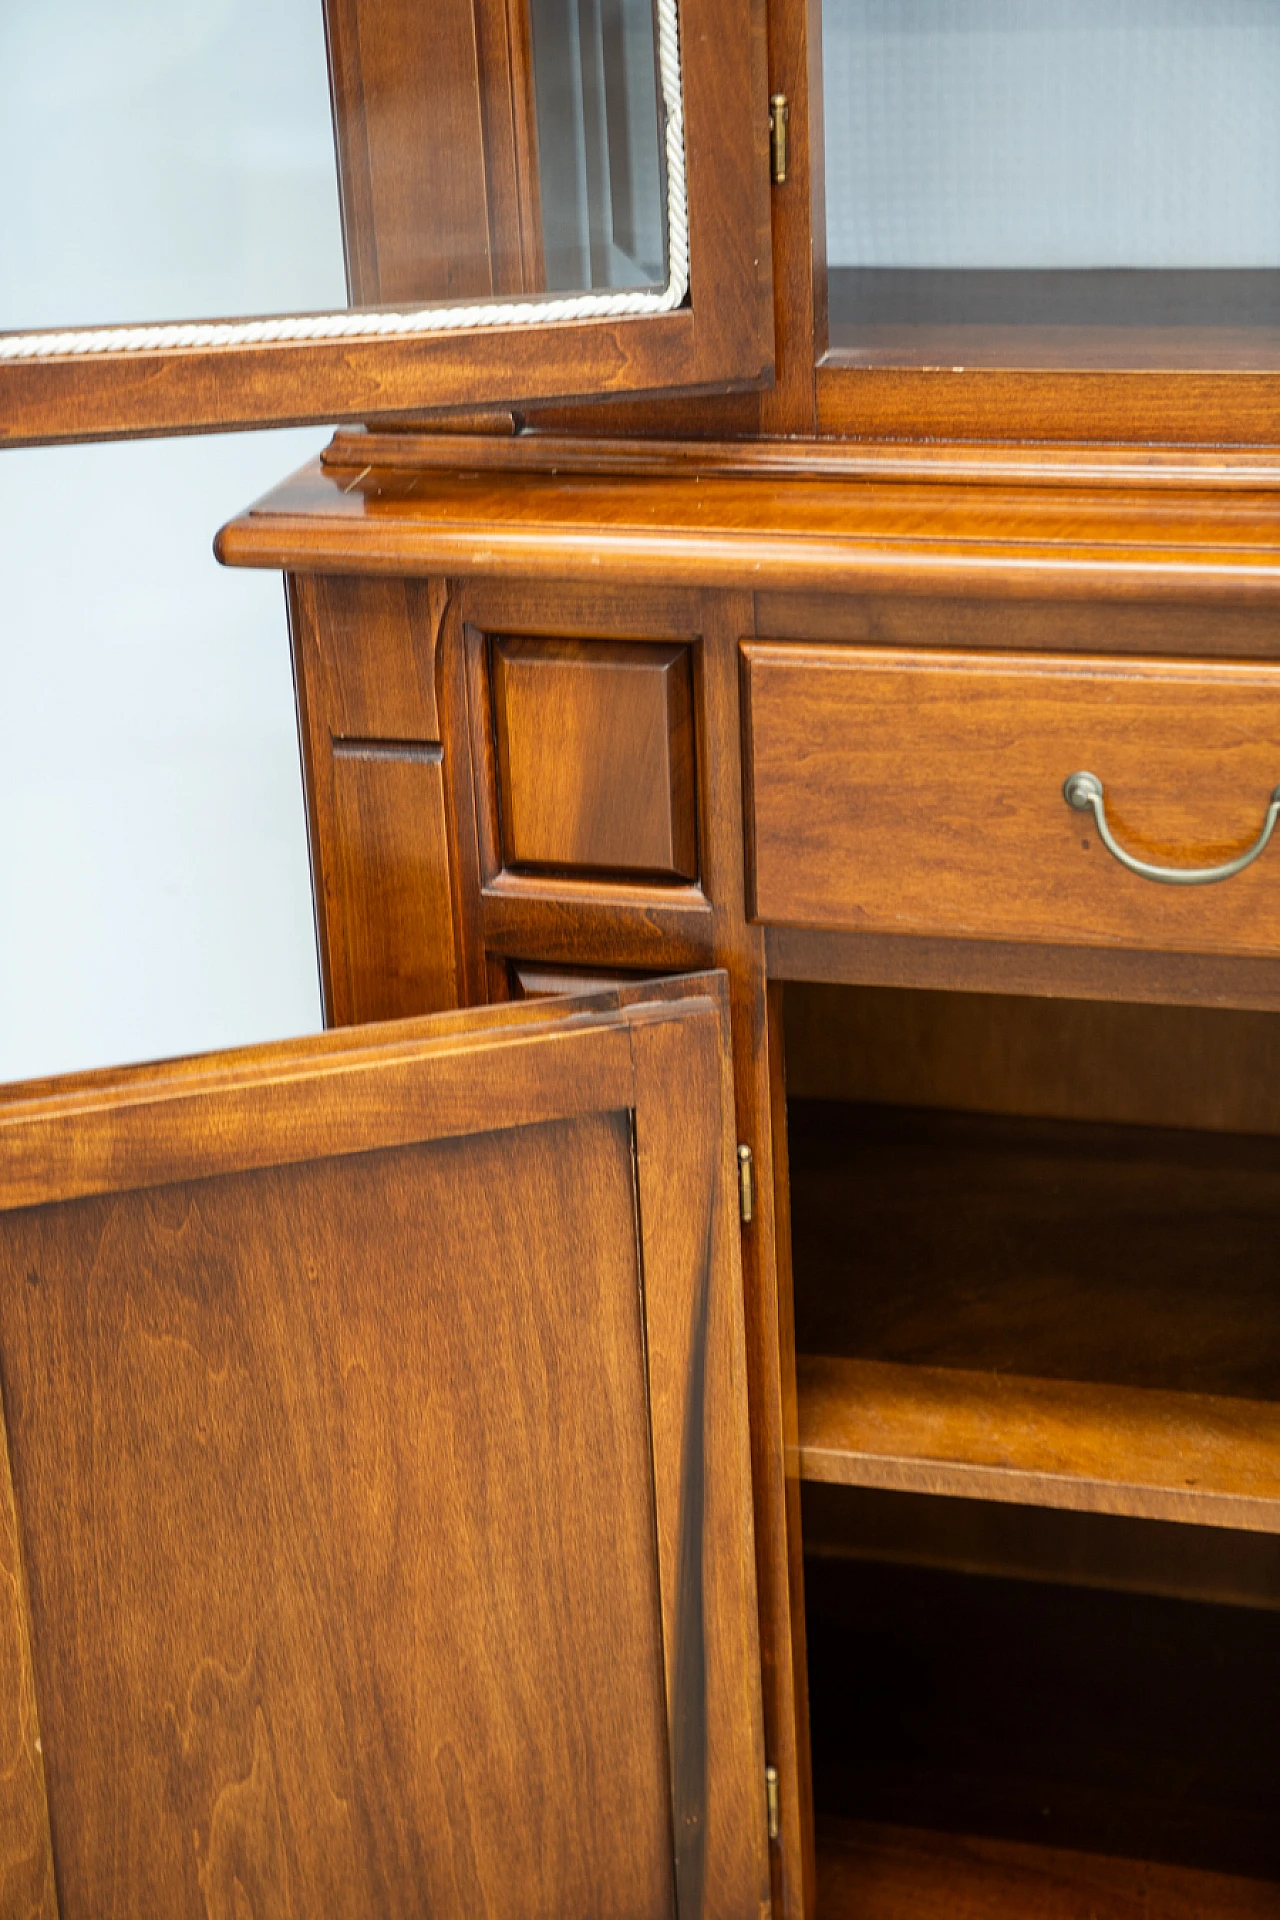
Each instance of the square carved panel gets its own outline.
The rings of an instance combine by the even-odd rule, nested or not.
[[[490,645],[502,856],[507,867],[590,871],[693,881],[698,873],[693,700],[689,647],[678,644],[502,638]]]

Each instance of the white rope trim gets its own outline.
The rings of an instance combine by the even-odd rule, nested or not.
[[[656,0],[659,69],[665,119],[669,277],[664,291],[627,291],[392,312],[347,312],[297,317],[274,317],[244,322],[177,323],[128,327],[101,327],[77,331],[0,334],[0,361],[178,348],[217,348],[266,343],[424,336],[476,328],[509,327],[666,313],[680,307],[688,292],[689,244],[683,108],[676,0]]]

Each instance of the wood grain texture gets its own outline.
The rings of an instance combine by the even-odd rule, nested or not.
[[[795,1101],[789,1108],[797,1330],[802,1351],[872,1360],[1275,1402],[1280,1381],[1280,1324],[1274,1286],[1275,1221],[1280,1205],[1280,1150],[1273,1139],[1179,1130]]]
[[[1280,1178],[1274,1141],[1236,1136],[796,1102],[790,1115],[794,1247],[801,1398],[800,1468],[818,1479],[1267,1530],[1277,1525],[1280,1331],[1273,1308],[1274,1224]]]
[[[777,1129],[782,1082],[780,1006],[768,993],[761,933],[746,922],[743,839],[739,828],[742,764],[738,644],[750,621],[750,597],[741,594],[704,596],[700,626],[704,640],[695,661],[695,698],[702,742],[700,816],[705,821],[704,880],[714,915],[714,950],[730,979],[737,1139],[752,1149],[756,1176],[755,1218],[742,1237],[761,1658],[767,1757],[779,1773],[779,1839],[771,1853],[775,1913],[794,1920],[813,1915],[812,1806],[808,1748],[807,1672],[798,1498],[792,1439],[797,1427],[786,1203],[785,1135]]]
[[[554,967],[514,960],[503,963],[503,970],[506,976],[506,994],[502,996],[517,1001],[567,994],[575,995],[635,983],[639,975]]]
[[[1280,1409],[1269,1403],[802,1354],[797,1361],[800,1403],[800,1473],[811,1480],[1159,1519],[1272,1533],[1280,1531]]]
[[[1280,1021],[1260,1013],[1009,996],[797,985],[785,990],[788,1088],[793,1099],[855,1100],[881,1104],[1251,1134],[1280,1135]]]
[[[362,0],[328,0],[325,20],[339,164],[340,201],[351,299],[355,305],[420,304],[457,297],[487,298],[495,291],[485,153],[486,75],[482,66],[477,0],[445,0],[428,13],[404,4],[362,4]]]
[[[1024,439],[1040,443],[1262,448],[1275,444],[1275,374],[1266,372],[1062,371],[968,368],[951,363],[929,369],[831,364],[817,367],[817,431],[822,435],[918,440]]]
[[[818,1854],[819,1910],[824,1920],[1207,1920],[1274,1920],[1280,1913],[1280,1890],[1270,1883],[1196,1870],[1019,1843],[861,1822],[830,1823],[823,1826]]]
[[[1107,597],[1077,601],[1027,597],[960,599],[944,595],[929,598],[897,593],[760,593],[756,595],[756,637],[886,647],[1037,651],[1273,660],[1277,653],[1276,618],[1264,607],[1223,598],[1189,603]]]
[[[821,73],[821,9],[818,0],[774,0],[769,9],[769,95],[784,94],[789,102],[788,180],[774,187],[772,198],[776,357],[774,385],[761,398],[761,429],[766,434],[811,435],[816,427],[816,366],[826,351],[826,224],[824,150],[824,106]]]
[[[442,584],[298,576],[289,582],[289,605],[323,997],[327,1023],[340,1025],[447,1009],[461,1000],[445,787],[435,682],[440,625],[447,601]]]
[[[687,1911],[717,1920],[762,1908],[766,1855],[751,1597],[739,1272],[721,1189],[733,1149],[722,1123],[724,1013],[714,980],[621,1007],[616,997],[398,1025],[375,1071],[383,1103],[415,1123],[394,1145],[370,1116],[344,1147],[325,1124],[323,1084],[347,1105],[370,1048],[334,1040],[42,1089],[36,1101],[107,1135],[147,1089],[169,1156],[151,1154],[150,1178],[85,1198],[84,1167],[50,1155],[45,1206],[20,1205],[1,1222],[0,1344],[18,1507],[28,1543],[37,1668],[64,1914],[520,1914],[671,1912],[678,1877]],[[602,1082],[576,1046],[559,1057],[561,1119],[511,1111],[509,1061],[527,1044],[606,1040],[622,1079]],[[281,1155],[236,1096],[282,1082],[300,1062],[311,1069],[307,1156]],[[703,1726],[701,1874],[680,1863],[668,1763],[681,1726]],[[469,1064],[471,1116],[463,1125],[446,1060]],[[235,1144],[220,1160],[206,1152],[210,1136]],[[701,1641],[701,1673],[678,1650]]]
[[[607,1023],[580,1021],[578,1002],[559,1006],[560,1027],[535,1005],[497,1009],[486,1023],[473,1012],[424,1032],[416,1021],[387,1022],[335,1037],[348,1043],[331,1049],[311,1040],[11,1088],[0,1097],[0,1212],[96,1194],[139,1190],[171,1182],[466,1134],[484,1122],[515,1127],[626,1102],[629,1080],[624,1041]],[[424,1107],[422,1089],[429,1079],[431,1098]]]
[[[1240,851],[1256,839],[1280,771],[1280,677],[1267,668],[1081,657],[914,654],[754,643],[743,648],[749,711],[748,832],[754,852],[754,913],[762,920],[802,925],[1215,953],[1269,954],[1280,944],[1280,882],[1264,860],[1226,885],[1196,889],[1161,886],[1132,876],[1100,846],[1093,823],[1064,804],[1061,783],[1076,769],[1090,769],[1105,783],[1109,824],[1122,845],[1141,858],[1172,866],[1212,864]]]
[[[637,595],[625,587],[598,581],[589,583],[557,582],[536,584],[526,580],[501,576],[472,578],[457,583],[456,597],[464,622],[484,634],[518,634],[555,640],[650,640],[667,643],[695,641],[699,632],[700,596],[682,588]]]
[[[767,1847],[744,1848],[741,1834],[761,1835],[765,1757],[761,1713],[753,1531],[748,1522],[751,1483],[741,1270],[736,1219],[728,1007],[723,998],[718,1009],[679,1027],[637,1013],[630,1032],[636,1077],[636,1177],[645,1237],[645,1327],[654,1375],[649,1407],[654,1443],[656,1516],[670,1725],[677,1906],[679,1913],[768,1916],[771,1910]],[[717,1774],[715,1754],[749,1743],[753,1764],[734,1775]]]
[[[30,1540],[37,1657],[64,1913],[349,1913],[630,1911],[634,1896],[659,1913],[671,1903],[660,1649],[652,1592],[651,1516],[642,1496],[619,1515],[618,1488],[643,1489],[649,1474],[626,1123],[582,1119],[513,1148],[500,1140],[288,1173],[112,1202],[13,1231],[6,1251],[44,1294],[39,1311],[14,1292],[2,1317],[22,1503]],[[608,1517],[609,1548],[565,1555],[562,1533],[593,1506]],[[76,1486],[91,1437],[119,1466]],[[570,1818],[569,1790],[585,1765],[596,1785]],[[551,1366],[544,1343],[568,1310]],[[526,1230],[554,1214],[552,1235]]]
[[[713,910],[701,886],[637,877],[513,871],[504,866],[497,744],[488,636],[462,619],[463,610],[484,610],[490,599],[487,589],[473,608],[470,592],[456,596],[446,626],[451,675],[458,681],[458,728],[452,737],[456,817],[466,825],[457,847],[459,860],[472,870],[469,897],[458,899],[457,911],[474,922],[474,939],[489,955],[522,957],[552,963],[656,971],[710,966],[713,953]],[[566,595],[532,590],[527,603],[544,618],[566,606]],[[604,605],[593,594],[580,607],[620,618],[621,604]],[[554,776],[557,791],[573,791],[574,771],[562,768]],[[508,592],[491,610],[519,609],[519,599]],[[464,793],[456,785],[466,778],[471,784]],[[647,622],[642,612],[635,622],[643,629]]]
[[[698,875],[695,751],[690,660],[687,647],[595,641],[559,641],[499,637],[490,649],[502,850],[506,864],[514,867],[592,870],[691,881]]]
[[[0,369],[0,440],[11,443],[255,424],[368,419],[438,407],[507,406],[539,399],[618,396],[713,386],[757,386],[773,365],[766,86],[763,68],[764,0],[684,0],[680,15],[689,206],[690,301],[675,312],[617,320],[563,321],[405,337],[94,354],[10,362]],[[401,50],[419,87],[432,91],[431,32],[438,12],[451,22],[440,71],[451,68],[454,87],[440,103],[445,127],[466,119],[456,149],[471,169],[453,192],[469,209],[459,234],[464,258],[479,217],[475,126],[493,141],[483,154],[496,205],[520,163],[522,206],[528,206],[528,160],[511,147],[508,161],[496,118],[484,119],[482,72],[477,95],[475,33],[468,48],[467,0],[447,0],[447,8],[361,7],[359,25],[387,35],[372,51],[376,79],[389,87],[386,116],[353,128],[343,163],[344,181],[367,177],[371,191],[352,190],[351,230],[372,220],[380,251],[415,262],[424,192],[449,165],[450,143],[418,119],[418,100],[395,86]],[[520,85],[486,49],[479,65],[494,73],[497,95],[518,112]],[[507,34],[500,0],[477,0],[485,47]],[[517,208],[501,217],[499,255],[505,258]],[[359,100],[359,86],[342,82],[339,113]],[[404,165],[405,152],[429,157],[430,166]],[[439,232],[428,204],[424,230]]]
[[[1280,1010],[1280,964],[1277,960],[1125,951],[956,939],[943,939],[771,927],[764,930],[769,973],[773,979],[980,993],[1065,996],[1070,998],[1273,1011]]]
[[[686,473],[903,481],[957,481],[986,486],[1012,483],[1040,487],[1232,491],[1264,491],[1280,482],[1278,451],[1246,447],[1038,445],[1015,442],[914,442],[814,437],[801,431],[721,439],[691,432],[683,439],[659,433],[656,423],[641,432],[633,421],[616,433],[608,430],[619,409],[600,409],[577,431],[551,430],[539,421],[513,422],[510,415],[470,423],[441,414],[420,429],[396,424],[338,428],[320,456],[324,465],[360,473],[364,468],[535,471],[599,475],[628,473],[670,478]],[[811,4],[811,0],[785,0],[779,10]],[[786,197],[774,195],[775,211]]]
[[[294,584],[294,592],[308,597],[307,666],[310,677],[321,682],[313,694],[333,738],[439,743],[440,737],[435,681],[439,626],[446,593],[442,582],[346,579],[340,576],[316,576]]]
[[[438,756],[412,751],[339,745],[332,756],[332,839],[321,874],[326,893],[328,1020],[343,1025],[431,1012],[457,1005],[460,1001],[452,919],[443,771]]]
[[[485,947],[496,954],[528,955],[549,963],[659,972],[710,967],[715,959],[713,909],[700,889],[555,876],[501,873],[483,887],[478,908]]]
[[[512,572],[539,581],[629,583],[668,589],[685,586],[990,598],[1272,604],[1280,585],[1276,548],[1280,499],[1226,488],[1025,486],[791,478],[784,487],[770,475],[701,474],[686,465],[672,478],[600,474],[587,487],[576,474],[307,468],[221,530],[217,551],[226,563],[331,571],[462,576]]]
[[[326,13],[344,238],[352,303],[423,305],[454,299],[540,292],[543,286],[537,159],[526,9],[507,0],[447,0],[428,15],[411,6],[330,0]]]
[[[2,1393],[0,1393],[0,1915],[5,1920],[59,1920],[42,1748],[32,1657],[29,1605],[13,1489]]]

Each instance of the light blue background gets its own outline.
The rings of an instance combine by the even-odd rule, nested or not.
[[[210,548],[219,525],[320,448],[326,435],[312,431],[0,452],[0,1080],[201,1050],[317,1029],[320,1006],[283,590],[279,575],[220,570]],[[0,325],[9,327],[344,306],[345,294],[320,0],[0,0]]]

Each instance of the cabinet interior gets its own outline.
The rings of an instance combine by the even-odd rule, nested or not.
[[[789,984],[784,1005],[806,1605],[815,1798],[828,1911],[844,1911],[833,1881],[879,1888],[876,1918],[920,1910],[931,1871],[943,1876],[953,1912],[1075,1914],[1051,1889],[1096,1884],[1099,1913],[1275,1912],[1280,1843],[1273,1816],[1280,1779],[1271,1727],[1280,1690],[1280,1308],[1274,1257],[1280,1196],[1280,1020],[1266,1013]],[[1139,1862],[1150,1905],[1124,1905]]]
[[[1187,7],[1140,0],[1083,5],[1062,0],[926,0],[906,9],[868,0],[823,0],[822,33],[830,364],[969,367],[1274,368],[1280,348],[1280,286],[1277,223],[1262,182],[1274,172],[1277,137],[1273,102],[1280,47],[1275,11],[1240,0]]]

